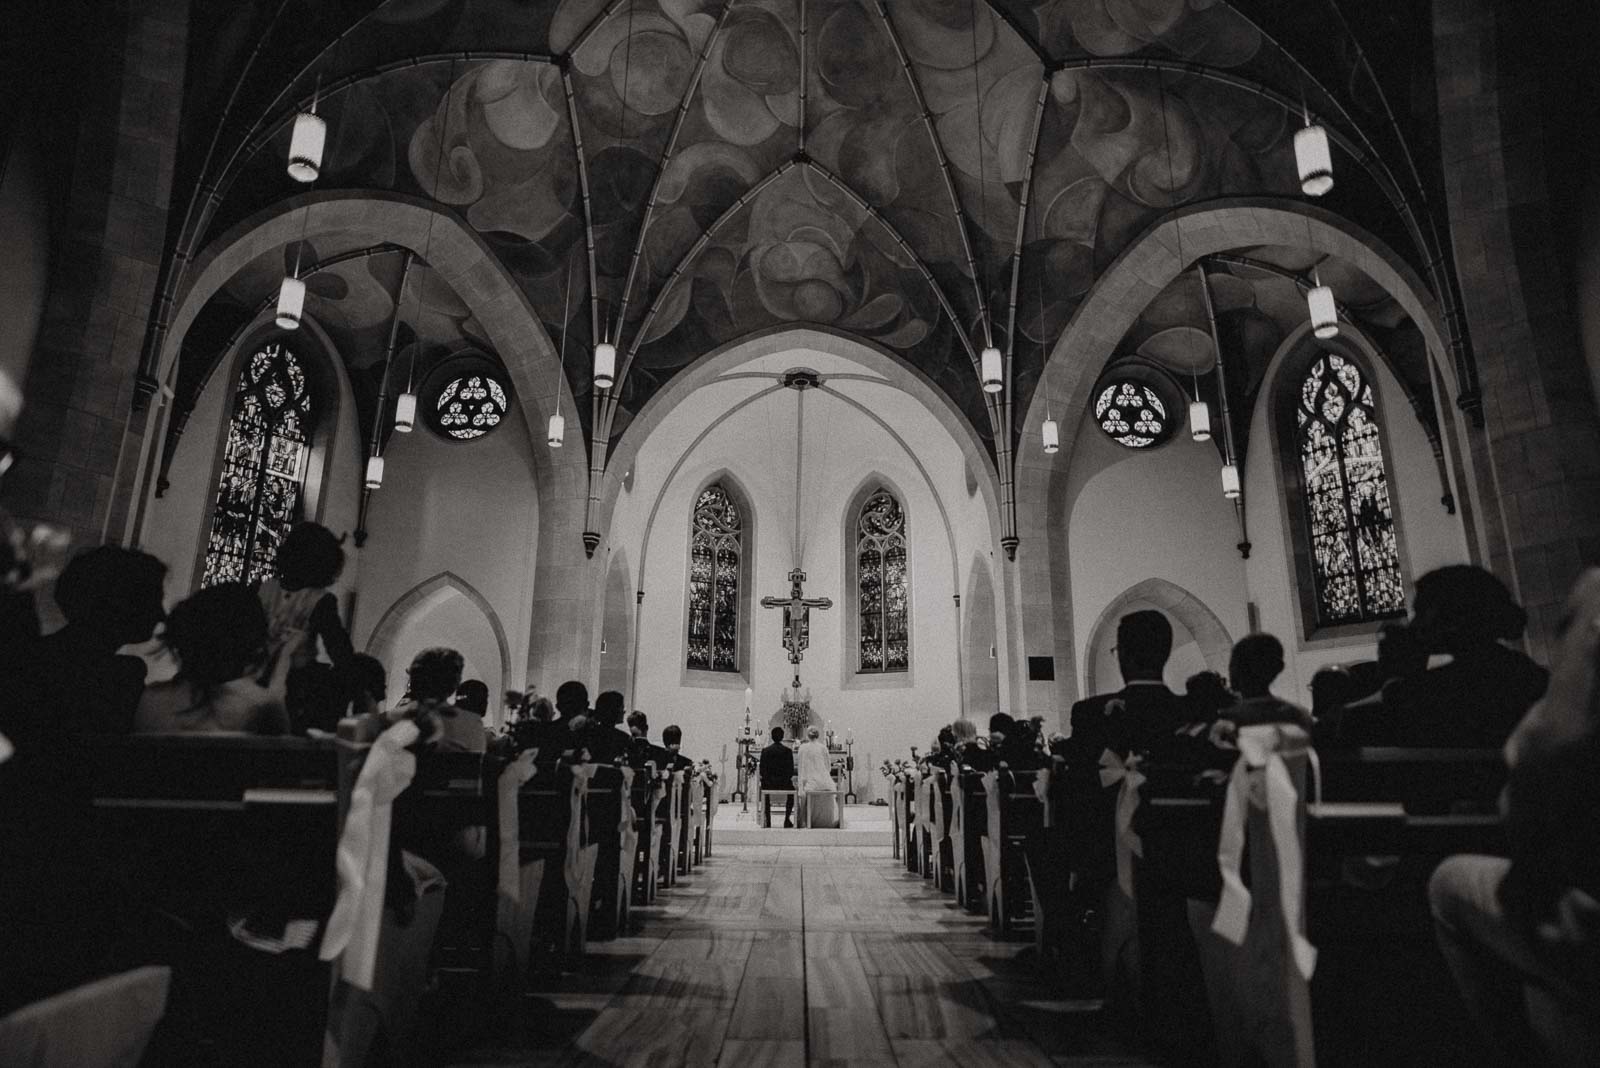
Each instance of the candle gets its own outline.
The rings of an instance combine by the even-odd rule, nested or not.
[[[747,711],[749,711],[753,703],[753,690],[751,687],[747,687],[744,692],[745,706]]]

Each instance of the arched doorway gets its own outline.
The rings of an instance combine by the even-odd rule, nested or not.
[[[404,693],[407,667],[418,651],[433,646],[446,646],[460,651],[465,662],[464,678],[477,678],[489,685],[491,720],[498,721],[503,694],[511,685],[509,649],[503,626],[487,600],[469,584],[447,570],[422,582],[396,600],[386,611],[368,641],[366,651],[383,663],[387,671],[390,705]]]
[[[1185,679],[1197,672],[1210,669],[1225,675],[1232,639],[1218,617],[1199,599],[1173,582],[1152,577],[1130,587],[1111,601],[1098,617],[1085,652],[1085,695],[1120,689],[1123,683],[1114,652],[1118,619],[1133,611],[1151,609],[1162,612],[1173,626],[1173,646],[1164,677],[1169,688],[1183,693]]]

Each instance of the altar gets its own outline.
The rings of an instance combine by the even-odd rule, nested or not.
[[[744,722],[734,739],[739,751],[737,785],[727,799],[730,803],[738,800],[746,811],[752,794],[758,794],[759,754],[766,744],[772,728],[783,728],[783,744],[795,751],[807,739],[811,728],[815,727],[828,751],[830,775],[838,790],[834,802],[839,805],[857,803],[854,787],[853,730],[847,729],[842,735],[812,707],[810,691],[795,685],[779,692],[778,709],[769,718],[767,731],[758,736],[752,726],[752,691],[747,688]]]

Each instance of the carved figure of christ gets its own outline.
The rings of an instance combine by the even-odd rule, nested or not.
[[[791,592],[789,597],[763,597],[760,604],[765,608],[783,608],[784,632],[783,644],[787,650],[790,663],[796,665],[793,686],[799,689],[798,665],[803,658],[803,652],[808,644],[808,631],[809,611],[812,607],[823,611],[832,607],[831,598],[806,598],[803,594],[803,586],[806,576],[804,571],[796,568],[789,573]]]

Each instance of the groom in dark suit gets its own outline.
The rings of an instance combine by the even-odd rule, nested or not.
[[[780,790],[793,791],[796,772],[794,753],[789,747],[783,744],[784,732],[782,727],[774,727],[771,732],[772,743],[762,750],[759,760],[759,779],[762,790]],[[784,828],[793,828],[792,817],[794,798],[792,792],[785,800]],[[766,827],[771,825],[771,797],[763,797],[763,820]]]

